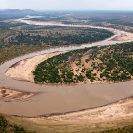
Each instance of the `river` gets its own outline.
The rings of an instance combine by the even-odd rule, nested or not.
[[[57,86],[47,85],[40,85],[33,83],[21,81],[14,80],[10,78],[5,76],[4,74],[10,66],[19,61],[28,58],[42,54],[54,52],[59,51],[71,50],[85,48],[85,47],[100,46],[112,44],[121,43],[122,42],[112,41],[109,40],[116,36],[121,34],[121,31],[113,29],[116,33],[114,36],[103,41],[98,42],[90,44],[83,44],[80,46],[74,46],[55,48],[48,49],[40,52],[37,52],[19,57],[11,60],[5,63],[0,66],[0,86],[10,87],[14,89],[33,92],[38,92],[40,93],[32,97],[22,101],[14,100],[9,101],[11,102],[7,102],[8,98],[6,99],[0,99],[0,112],[6,114],[11,115],[15,115],[31,117],[35,116],[42,115],[57,113],[63,113],[68,112],[97,107],[109,104],[110,103],[115,102],[121,99],[133,96],[133,81],[109,84],[108,83],[102,84],[86,84],[71,86],[61,85]],[[70,25],[74,27],[76,26],[74,25]],[[104,28],[107,29],[109,28]]]

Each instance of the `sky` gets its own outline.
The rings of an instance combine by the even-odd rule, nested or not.
[[[0,0],[0,9],[26,9],[43,10],[133,10],[133,0]]]

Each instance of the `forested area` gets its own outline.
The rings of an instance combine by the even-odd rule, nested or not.
[[[75,75],[75,78],[73,78],[74,75],[73,70],[67,69],[67,66],[68,68],[71,62],[72,61],[77,60],[75,59],[81,58],[82,54],[88,50],[87,48],[83,50],[77,50],[65,53],[66,54],[61,54],[54,57],[50,58],[47,60],[39,64],[36,69],[33,73],[35,76],[34,80],[36,81],[34,82],[38,82],[53,83],[75,83],[79,81],[83,81],[83,78],[85,78],[81,75]],[[68,59],[69,57],[71,58],[70,60]]]
[[[3,62],[21,55],[36,51],[45,49],[52,46],[60,46],[78,44],[87,43],[91,43],[93,42],[102,40],[109,37],[113,35],[113,33],[109,31],[100,29],[90,28],[80,28],[52,26],[33,26],[23,25],[23,23],[8,23],[10,24],[4,22],[0,22],[1,23],[0,34],[0,64]],[[11,29],[9,28],[13,26],[15,28]]]
[[[10,38],[11,39],[7,42],[10,44],[14,44],[19,45],[19,44],[28,45],[48,45],[55,46],[70,45],[77,44],[90,43],[103,40],[112,36],[113,34],[113,33],[104,29],[88,28],[83,28],[65,27],[58,27],[57,29],[55,25],[54,27],[44,28],[42,26],[43,32],[42,30],[38,31],[39,30],[35,29],[31,31],[22,32],[20,33],[14,37]]]
[[[130,80],[132,78],[133,74],[133,67],[132,69],[133,61],[133,42],[130,43],[116,44],[117,45],[102,47],[95,52],[90,58],[98,58],[103,62],[96,65],[93,66],[93,67],[98,70],[101,71],[100,76],[100,78],[103,78],[104,76],[105,80],[106,80],[115,82],[120,81]]]
[[[76,83],[85,82],[89,80],[91,82],[97,81],[102,82],[117,82],[131,80],[133,75],[133,42],[129,43],[126,43],[100,47],[87,48],[78,50],[71,51],[64,54],[61,54],[48,59],[43,62],[39,64],[33,73],[35,77],[34,78],[35,82],[46,83],[68,83],[68,84],[72,83]],[[77,67],[76,68],[72,67],[72,63],[73,64]]]

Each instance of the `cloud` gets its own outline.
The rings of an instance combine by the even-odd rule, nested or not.
[[[26,9],[33,9],[50,10],[132,10],[133,8],[133,0],[0,0],[0,8],[11,8]]]

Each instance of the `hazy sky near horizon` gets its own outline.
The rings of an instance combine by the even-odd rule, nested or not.
[[[133,10],[133,0],[0,0],[0,9],[27,9],[44,10]]]

